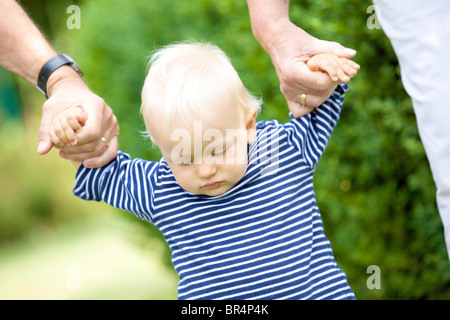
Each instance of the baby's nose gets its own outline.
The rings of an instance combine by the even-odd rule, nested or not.
[[[216,165],[214,164],[204,164],[206,163],[197,165],[197,173],[198,177],[206,179],[214,175],[217,171]]]

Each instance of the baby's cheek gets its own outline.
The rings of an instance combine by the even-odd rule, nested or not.
[[[245,164],[238,164],[228,165],[227,171],[229,172],[230,176],[230,181],[231,179],[234,183],[235,184],[239,182],[244,176],[246,172],[247,166],[246,162]]]
[[[189,169],[182,167],[184,168],[176,168],[172,169],[172,171],[177,182],[183,189],[189,192],[195,193],[195,186],[194,184],[195,178]]]

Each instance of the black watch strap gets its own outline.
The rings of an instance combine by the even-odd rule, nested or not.
[[[48,79],[52,73],[60,67],[64,65],[68,65],[72,67],[80,76],[84,76],[81,70],[72,58],[66,54],[61,54],[54,57],[45,63],[41,69],[38,78],[37,87],[48,99],[47,92],[47,83]]]

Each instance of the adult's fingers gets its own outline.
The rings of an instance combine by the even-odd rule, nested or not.
[[[116,117],[112,113],[112,117],[108,118],[108,122],[103,124],[103,127],[107,129],[96,139],[89,138],[89,142],[82,141],[81,135],[84,134],[85,126],[80,129],[79,133],[77,133],[78,144],[74,146],[65,146],[63,149],[64,155],[68,157],[69,159],[79,161],[83,161],[89,158],[94,158],[99,156],[105,151],[104,144],[101,140],[102,137],[109,141],[115,136],[118,136],[120,129],[118,125]],[[84,135],[85,140],[88,135]]]
[[[100,144],[108,146],[106,150],[100,153],[100,155],[88,158],[83,161],[84,166],[90,168],[95,168],[103,166],[107,164],[116,157],[118,150],[118,137],[120,129],[119,128],[116,117],[114,115],[111,119],[111,123],[108,128],[104,135],[100,140]],[[101,139],[104,138],[105,140]]]
[[[317,72],[311,71],[307,65],[303,62],[299,61],[291,62],[293,61],[286,61],[282,66],[278,73],[280,81],[280,88],[284,95],[289,99],[297,95],[301,91],[314,95],[321,95],[327,92],[328,88],[332,86],[332,81],[329,76],[321,72]]]
[[[91,152],[87,153],[81,153],[69,154],[62,149],[59,153],[60,157],[65,159],[77,161],[82,161],[84,166],[88,168],[96,168],[101,167],[107,164],[115,158],[117,154],[118,150],[118,136],[114,136],[107,144],[101,140],[94,153]]]
[[[60,156],[66,159],[78,161],[83,161],[87,167],[95,167],[105,165],[115,157],[117,153],[117,149],[108,148],[108,145],[101,139],[104,138],[108,142],[109,146],[114,146],[118,144],[110,143],[117,140],[120,130],[114,115],[110,120],[111,123],[107,125],[107,129],[101,138],[89,142],[82,145],[78,144],[74,146],[65,145],[60,152]],[[90,160],[92,159],[92,165]]]
[[[313,72],[303,63],[297,63],[297,71],[280,78],[280,88],[290,106],[301,103],[300,97],[303,93],[307,95],[308,102],[305,104],[309,107],[317,107],[327,100],[336,86],[336,82],[332,81],[328,75],[322,72]],[[306,66],[303,69],[302,65]]]
[[[65,145],[61,148],[59,155],[65,159],[77,161],[85,161],[86,159],[95,158],[101,156],[108,149],[108,145],[107,145],[99,139],[97,141],[93,141],[86,144],[82,147]]]
[[[54,121],[53,125],[52,127],[48,129],[48,134],[52,142],[55,147],[60,148],[64,146],[64,141],[63,141],[61,125],[59,121]]]
[[[118,136],[114,136],[109,142],[107,149],[103,152],[101,156],[93,158],[88,159],[83,162],[83,165],[88,168],[96,168],[104,166],[110,162],[116,157],[118,150]]]
[[[313,111],[316,108],[312,107],[309,107],[300,103],[292,101],[288,101],[288,105],[290,112],[291,110],[292,115],[294,118],[298,118],[306,115]]]
[[[336,42],[321,40],[317,40],[317,44],[314,48],[315,54],[320,53],[329,53],[344,58],[349,58],[347,59],[353,58],[356,54],[356,50],[349,48],[347,48]]]
[[[112,111],[100,97],[95,97],[95,99],[83,104],[82,107],[87,116],[87,120],[85,122],[83,127],[80,131],[78,135],[79,144],[83,145],[92,141],[95,141],[102,137],[107,129],[113,124],[112,120],[114,116]]]

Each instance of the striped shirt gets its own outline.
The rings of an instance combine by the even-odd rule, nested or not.
[[[164,158],[157,162],[134,159],[121,151],[113,161],[103,168],[88,169],[81,166],[77,173],[74,194],[86,200],[104,201],[113,206],[133,213],[138,217],[154,224],[163,234],[172,252],[172,262],[179,276],[178,299],[355,299],[344,273],[336,264],[329,241],[324,234],[323,226],[313,189],[313,175],[318,160],[324,151],[332,131],[338,120],[345,93],[349,89],[345,83],[338,87],[327,101],[309,115],[281,124],[277,121],[262,121],[257,123],[257,138],[248,148],[248,166],[245,175],[233,188],[218,196],[197,195],[187,192],[179,186]]]

